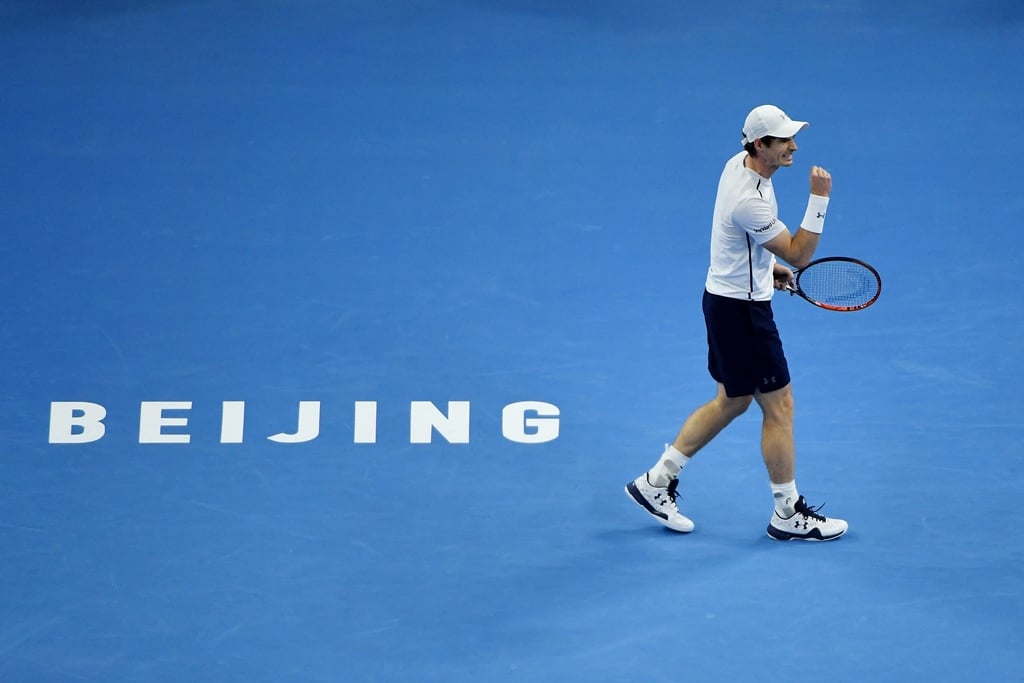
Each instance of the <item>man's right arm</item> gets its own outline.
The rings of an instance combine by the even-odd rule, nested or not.
[[[818,246],[832,184],[831,175],[824,169],[813,165],[810,174],[810,188],[811,192],[806,213],[800,227],[794,235],[785,230],[764,243],[764,247],[779,258],[797,268],[803,268],[810,262]]]

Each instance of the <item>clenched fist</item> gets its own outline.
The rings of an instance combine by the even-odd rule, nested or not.
[[[812,166],[810,172],[810,192],[815,195],[828,197],[830,195],[832,184],[831,176],[827,170],[817,166]]]

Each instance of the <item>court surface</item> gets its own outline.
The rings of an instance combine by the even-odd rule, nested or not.
[[[1010,681],[1023,679],[1022,358],[1020,132],[1023,119],[1024,9],[1015,1],[780,3],[674,2],[203,0],[8,2],[0,6],[0,185],[7,323],[1,327],[3,447],[0,481],[0,680],[23,683],[96,681],[397,682],[557,681]],[[835,177],[830,215],[818,254],[861,256],[884,276],[881,302],[860,314],[832,314],[785,296],[774,302],[795,381],[799,486],[852,529],[835,544],[779,544],[763,533],[771,511],[756,409],[739,419],[684,471],[682,508],[698,525],[687,537],[657,527],[624,496],[623,485],[652,464],[690,410],[711,396],[700,307],[715,186],[749,108],[770,101],[812,125],[799,135],[795,166],[774,176],[783,220],[794,227],[804,212],[809,165],[824,165]]]

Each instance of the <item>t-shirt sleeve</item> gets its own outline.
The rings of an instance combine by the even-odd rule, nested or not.
[[[771,204],[763,199],[752,198],[740,203],[733,212],[733,219],[736,225],[745,231],[759,244],[765,243],[788,228],[774,213]]]

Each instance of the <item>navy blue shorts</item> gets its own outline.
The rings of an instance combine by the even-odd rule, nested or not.
[[[780,337],[774,319],[770,301],[753,301],[734,299],[704,292],[703,308],[707,330],[708,348],[708,366],[711,376],[725,387],[727,397],[751,396],[757,391],[765,393],[783,388],[790,383],[790,376]]]

